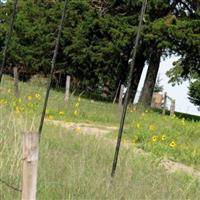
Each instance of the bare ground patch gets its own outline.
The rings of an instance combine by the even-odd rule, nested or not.
[[[75,131],[85,135],[93,135],[97,137],[101,137],[109,133],[117,130],[117,127],[107,126],[96,125],[87,123],[81,123],[67,122],[55,120],[45,120],[49,123],[52,123],[53,125],[57,125],[61,127],[65,128],[69,130],[75,130]]]

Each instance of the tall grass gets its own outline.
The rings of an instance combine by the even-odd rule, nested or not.
[[[92,136],[83,135],[55,126],[45,124],[40,147],[40,155],[38,177],[38,189],[37,198],[42,200],[79,199],[139,199],[199,199],[200,193],[200,181],[191,176],[188,176],[180,172],[173,174],[168,174],[163,168],[159,166],[159,159],[155,156],[151,154],[147,155],[140,155],[135,153],[134,144],[129,148],[122,148],[120,152],[119,163],[114,180],[110,178],[111,167],[115,146],[103,139],[97,139]],[[45,89],[40,87],[34,87],[32,84],[20,83],[21,93],[21,101],[15,99],[8,91],[11,87],[12,82],[7,80],[1,90],[1,99],[4,100],[0,108],[0,178],[17,188],[21,188],[22,162],[22,132],[29,130],[37,130],[42,105],[42,101],[38,101],[33,97],[37,93],[44,94]],[[100,102],[92,102],[85,99],[81,99],[80,112],[78,116],[74,116],[74,111],[77,97],[73,97],[71,102],[65,106],[63,102],[63,94],[52,90],[48,111],[55,119],[66,121],[89,122],[101,124],[118,125],[119,115],[116,105],[108,104],[104,104]],[[135,134],[138,138],[139,144],[145,145],[154,134],[158,134],[167,127],[176,130],[172,136],[179,138],[182,125],[180,120],[175,119],[170,123],[171,118],[164,118],[161,120],[159,115],[150,112],[144,114],[139,111],[133,111],[129,109],[125,130],[125,138],[132,140]],[[0,182],[0,199],[7,200],[20,199],[21,194],[8,187]],[[148,126],[156,123],[158,132],[148,132]],[[34,100],[30,100],[34,107],[29,107],[28,95],[32,96]],[[194,124],[188,123],[189,128],[185,128],[192,137],[190,130]],[[138,130],[135,126],[138,123],[144,123]],[[59,112],[64,110],[65,114],[60,117]],[[16,106],[25,109],[18,112]],[[182,141],[186,138],[186,133]],[[196,128],[200,125],[195,124]]]
[[[50,200],[65,199],[153,199],[199,199],[200,184],[196,179],[180,173],[171,175],[167,174],[166,171],[159,166],[159,160],[151,155],[141,155],[135,154],[134,147],[130,148],[122,148],[116,175],[114,179],[110,178],[111,165],[114,151],[114,145],[103,140],[94,138],[93,136],[85,136],[57,127],[49,125],[45,125],[40,148],[40,154],[38,178],[38,199],[46,199]],[[1,123],[1,150],[0,148],[1,162],[0,168],[1,174],[1,178],[13,185],[20,188],[21,186],[21,171],[22,159],[21,155],[22,143],[21,145],[22,137],[21,133],[26,127],[25,121],[31,125],[31,119],[25,119],[20,114],[17,118],[12,112],[8,117],[4,117]],[[0,189],[1,199],[20,199],[20,193],[0,183]]]

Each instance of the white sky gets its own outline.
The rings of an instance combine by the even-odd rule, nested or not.
[[[181,85],[177,85],[173,87],[168,82],[169,78],[167,77],[165,73],[171,68],[172,68],[172,63],[178,59],[177,57],[172,57],[161,61],[159,72],[158,72],[160,76],[161,80],[161,85],[165,86],[164,87],[164,92],[167,92],[168,96],[172,97],[172,98],[176,99],[176,111],[198,115],[200,116],[200,112],[197,109],[197,107],[190,103],[187,93],[188,93],[188,89],[189,83],[187,82],[185,82]],[[138,91],[142,91],[141,90],[143,85],[147,70],[147,66],[146,65],[143,71],[142,76],[142,77],[139,84]],[[140,93],[138,92],[136,96],[136,102]]]

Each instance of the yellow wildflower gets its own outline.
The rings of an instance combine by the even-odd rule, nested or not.
[[[138,122],[136,125],[137,130],[138,129],[140,129],[140,124]]]
[[[75,110],[74,113],[75,116],[79,115],[78,114],[78,110]]]
[[[175,141],[172,141],[169,145],[170,147],[175,148],[176,146],[176,145]]]
[[[148,110],[145,110],[145,113],[148,113]]]
[[[80,127],[77,127],[75,130],[77,134],[80,133],[81,130]]]
[[[62,112],[61,110],[59,113],[60,116],[63,116],[64,114],[63,110]]]
[[[37,93],[36,92],[35,97],[37,100],[41,100],[41,95]]]
[[[75,105],[76,108],[78,108],[80,104],[78,101]]]
[[[8,89],[8,93],[11,93],[11,89]]]
[[[29,102],[30,101],[32,100],[32,96],[30,94],[28,97]]]
[[[162,141],[166,140],[166,135],[162,135],[161,139]]]
[[[151,124],[150,126],[149,124],[149,130],[151,131],[155,131],[156,129],[155,125]]]
[[[51,120],[53,120],[53,116],[52,115],[48,115],[48,119]]]
[[[78,97],[78,102],[80,102],[81,101],[81,97]]]
[[[140,115],[145,116],[145,113],[144,112]]]
[[[152,136],[152,138],[151,138],[153,142],[156,142],[158,138],[158,136]]]
[[[0,105],[6,105],[7,104],[7,100],[3,99],[0,100]]]
[[[20,113],[20,109],[17,105],[15,108],[15,111],[18,113]]]

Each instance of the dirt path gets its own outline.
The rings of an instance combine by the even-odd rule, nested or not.
[[[44,120],[47,122],[51,124],[65,128],[69,130],[73,130],[81,134],[86,135],[92,135],[99,139],[100,138],[106,140],[106,142],[109,142],[109,144],[115,145],[116,143],[117,142],[112,139],[106,138],[105,135],[112,132],[117,131],[118,131],[118,127],[106,126],[97,125],[93,124],[85,123],[79,123],[67,122],[55,120]],[[173,173],[177,171],[181,171],[194,176],[200,179],[200,171],[196,170],[193,168],[184,164],[172,161],[167,159],[163,159],[162,161],[161,159],[160,165],[165,168],[168,173]],[[136,147],[135,153],[144,155],[148,155],[151,153],[148,153],[141,149],[137,149]],[[125,142],[121,144],[124,146],[122,147],[129,148],[134,145],[129,142]]]
[[[44,120],[47,121],[49,123],[71,130],[75,130],[75,131],[85,135],[93,135],[97,137],[101,137],[104,136],[109,133],[117,130],[117,127],[105,126],[96,125],[87,123],[79,123],[67,122],[55,120]]]

